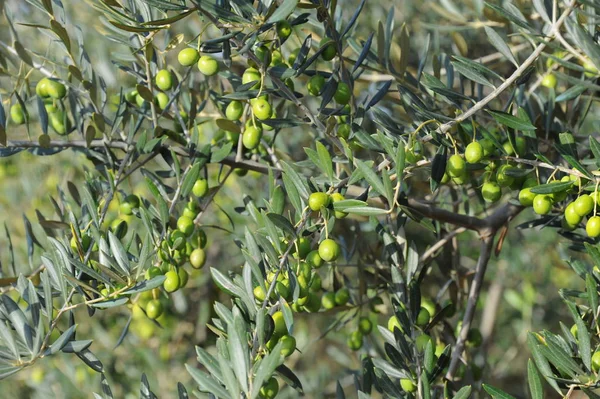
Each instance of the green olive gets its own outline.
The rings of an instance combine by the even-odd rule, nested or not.
[[[185,48],[180,51],[178,55],[178,62],[183,66],[189,67],[190,66],[194,64],[199,60],[200,56],[197,50],[192,48]]]

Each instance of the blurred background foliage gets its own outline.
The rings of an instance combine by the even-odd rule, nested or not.
[[[526,396],[526,364],[530,354],[525,342],[527,331],[549,329],[557,332],[560,320],[570,320],[558,294],[558,288],[582,288],[583,284],[563,261],[577,255],[569,251],[555,230],[510,228],[499,257],[492,259],[480,307],[493,310],[494,319],[480,319],[485,345],[474,362],[483,368],[484,381],[519,397]],[[93,318],[88,318],[83,309],[79,310],[78,334],[94,340],[93,349],[107,368],[107,374],[116,397],[136,397],[141,373],[145,371],[158,397],[175,397],[175,380],[193,386],[183,364],[195,362],[194,346],[211,347],[215,338],[205,326],[211,315],[211,305],[218,294],[225,301],[204,270],[192,273],[189,285],[176,293],[160,329],[150,321],[136,316],[136,309],[131,307],[100,312]],[[24,217],[31,221],[35,232],[40,232],[36,210],[45,215],[53,214],[52,197],[69,196],[68,183],[79,184],[86,175],[97,173],[92,162],[79,153],[71,150],[49,157],[35,157],[25,151],[7,158],[0,158],[0,225],[0,256],[3,275],[13,275],[13,262],[17,273],[28,273],[38,267],[29,263],[26,251]],[[395,6],[395,30],[405,22],[409,28],[412,51],[410,66],[415,67],[426,36],[431,33],[433,53],[459,54],[472,59],[494,53],[482,28],[486,25],[506,26],[500,19],[490,21],[483,17],[483,2],[474,0],[415,1],[367,1],[355,36],[364,39],[386,18],[390,7]],[[308,397],[334,397],[337,378],[345,387],[354,383],[348,370],[360,367],[360,357],[346,349],[347,331],[327,331],[333,320],[328,312],[298,315],[296,336],[301,354],[294,354],[288,365],[300,376]],[[230,179],[214,201],[221,209],[212,204],[204,223],[215,227],[209,229],[208,264],[225,270],[238,268],[244,260],[229,233],[242,234],[247,218],[234,210],[242,205],[243,192],[260,202],[266,194],[266,179],[251,172],[244,178]],[[90,387],[99,388],[99,376],[73,356],[63,354],[39,362],[35,367],[0,382],[0,396],[17,398],[90,397]],[[112,64],[111,60],[127,60],[127,48],[106,38],[107,25],[93,5],[94,1],[63,1],[71,27],[81,26],[92,64],[105,80],[111,93],[132,85],[131,79]],[[54,38],[30,27],[20,26],[18,22],[47,23],[43,15],[25,0],[0,1],[0,9],[10,14],[26,44],[39,54],[50,54],[57,49],[51,43]],[[293,160],[304,156],[302,148],[309,145],[311,137],[300,130],[277,141],[281,155],[286,154]],[[174,24],[170,36],[164,36],[165,43],[180,33],[189,41],[203,28],[204,22],[198,16]],[[458,236],[462,249],[460,265],[472,269],[478,250],[475,236],[467,231]],[[415,224],[409,223],[421,251],[435,238]],[[134,174],[127,180],[131,192],[146,196],[140,174]],[[380,325],[386,322],[390,309],[387,303],[377,307],[382,314],[370,314]],[[0,20],[0,40],[7,43],[11,39],[4,14]],[[202,125],[201,137],[209,142],[217,128],[210,123]],[[341,225],[348,230],[347,248],[358,224],[350,220]],[[12,128],[9,139],[27,139],[27,131]],[[131,317],[130,333],[118,348],[114,347]],[[284,57],[302,43],[299,38],[284,45]],[[488,66],[501,75],[511,73],[510,64],[504,63],[505,72],[492,62]],[[531,12],[529,0],[514,1],[524,13]],[[360,246],[368,242],[368,226],[361,226]],[[369,81],[360,81],[358,92],[374,90]],[[358,0],[342,0],[349,13],[355,9]],[[0,87],[11,87],[10,76],[0,75]],[[514,226],[532,217],[528,209],[514,222]],[[286,386],[280,397],[296,397],[297,393]],[[208,170],[214,183],[219,168],[212,167]],[[109,221],[117,216],[118,202],[109,214]],[[171,61],[177,56],[174,50],[165,56]],[[440,273],[437,268],[428,279],[435,280]],[[14,249],[14,263],[8,249],[11,242]],[[151,168],[167,167],[156,162]],[[53,69],[49,60],[45,67]]]

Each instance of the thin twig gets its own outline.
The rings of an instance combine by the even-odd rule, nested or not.
[[[462,326],[454,349],[452,353],[449,367],[446,376],[447,379],[452,380],[459,363],[471,325],[481,289],[487,265],[491,255],[494,241],[494,236],[483,238],[481,244],[479,258],[477,263],[475,276],[471,285],[466,309],[463,317]]]
[[[556,31],[559,30],[562,25],[575,6],[576,1],[572,1],[566,8],[558,20],[552,26],[547,40],[539,44],[530,55],[513,73],[510,77],[506,79],[503,83],[484,98],[475,104],[469,109],[452,120],[440,126],[437,130],[438,133],[443,134],[447,132],[456,124],[466,120],[480,111],[489,103],[496,98],[509,87],[528,69],[530,65],[534,63],[547,46],[549,41],[555,38]],[[429,134],[422,139],[423,142],[427,142],[433,139],[433,135]]]

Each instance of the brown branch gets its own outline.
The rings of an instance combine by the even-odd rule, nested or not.
[[[89,149],[104,148],[106,147],[126,151],[131,147],[125,142],[120,140],[107,142],[101,139],[95,139],[89,145],[83,140],[64,141],[58,140],[50,141],[49,148],[76,148]],[[241,168],[267,174],[270,168],[274,172],[282,172],[278,168],[249,160],[236,161],[234,157],[228,157],[216,163],[226,165],[235,168]],[[23,149],[36,148],[41,148],[38,142],[23,140],[9,140],[6,147],[0,146],[0,148],[19,148]],[[203,155],[189,149],[182,147],[167,145],[163,145],[157,148],[162,148],[172,150],[175,154],[186,157],[190,157],[194,155],[199,156]]]
[[[494,240],[493,236],[483,237],[481,244],[481,248],[479,258],[477,262],[475,276],[471,285],[466,309],[463,317],[462,326],[453,352],[452,352],[450,364],[446,376],[451,381],[459,364],[460,358],[464,349],[467,336],[471,326],[486,270],[492,251]]]

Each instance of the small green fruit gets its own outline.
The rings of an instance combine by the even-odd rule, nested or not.
[[[557,84],[557,80],[555,75],[553,74],[546,74],[543,78],[541,84],[543,86],[550,89],[554,89],[555,88]]]
[[[349,85],[344,82],[339,82],[335,91],[334,96],[335,101],[339,104],[344,105],[348,104],[350,100],[352,94]]]
[[[146,315],[151,319],[156,319],[162,315],[163,311],[163,307],[162,303],[158,300],[154,299],[149,301],[146,305]]]
[[[201,248],[195,248],[190,255],[189,260],[193,268],[197,269],[201,269],[204,265],[206,261],[206,255],[205,251]]]
[[[67,91],[65,85],[64,85],[58,81],[50,79],[49,79],[47,83],[46,84],[46,91],[48,96],[55,99],[61,99],[65,97]]]
[[[332,194],[331,193],[330,199],[331,197],[331,203],[334,204],[339,201],[341,201],[345,200],[345,197],[340,193],[336,192]],[[344,218],[349,214],[342,211],[334,210],[334,215],[336,219],[340,219]]]
[[[252,103],[252,111],[255,117],[262,120],[270,118],[272,114],[272,110],[271,106],[267,100],[260,98]]]
[[[347,340],[347,345],[351,350],[356,351],[360,349],[363,345],[363,334],[359,331],[353,331],[350,335]]]
[[[350,298],[349,290],[346,288],[340,288],[335,294],[335,301],[336,305],[341,306],[343,306],[347,304]]]
[[[323,207],[327,207],[331,200],[329,194],[322,192],[311,193],[308,200],[308,205],[311,210],[315,211],[319,211]]]
[[[552,201],[550,196],[542,194],[539,194],[534,197],[533,204],[533,208],[536,213],[540,215],[545,215],[549,213],[552,207]]]
[[[235,121],[240,119],[243,114],[244,107],[242,103],[241,102],[237,100],[232,100],[228,105],[226,109],[226,116],[228,120]]]
[[[162,92],[158,92],[155,97],[155,101],[158,105],[160,109],[166,109],[167,105],[168,105],[169,99],[168,95]]]
[[[325,79],[322,75],[318,74],[317,74],[313,76],[312,76],[307,85],[307,89],[309,93],[310,94],[314,96],[319,96],[321,93],[325,84]]]
[[[474,164],[480,162],[483,157],[484,153],[483,146],[479,142],[475,141],[470,143],[465,150],[465,158],[468,163]]]
[[[47,78],[43,78],[37,83],[36,88],[36,94],[41,97],[44,98],[49,97],[48,90],[48,84],[51,80]]]
[[[25,113],[20,103],[14,103],[10,108],[10,113],[11,119],[15,124],[19,125],[24,123],[26,118],[25,117]]]
[[[448,159],[447,166],[447,172],[450,176],[454,178],[458,178],[464,175],[466,171],[466,164],[464,158],[458,154],[454,154]]]
[[[321,56],[325,61],[329,61],[333,59],[336,55],[337,51],[335,47],[335,45],[332,39],[327,38],[323,38],[320,43],[320,47],[325,47],[325,48],[321,54]]]
[[[564,213],[564,219],[566,223],[570,230],[574,229],[578,226],[582,219],[582,218],[575,210],[575,204],[576,203],[572,202],[566,206]]]
[[[173,270],[172,270],[170,271],[169,271],[165,274],[166,278],[164,282],[163,283],[163,288],[164,288],[166,292],[170,293],[174,292],[178,290],[180,286],[180,280],[179,276],[177,272]]]
[[[591,216],[593,217],[589,218],[586,224],[586,232],[590,238],[595,238],[600,236],[600,217],[598,216]]]
[[[280,338],[279,342],[283,343],[282,344],[281,349],[281,353],[284,357],[288,357],[289,356],[295,351],[296,347],[296,341],[294,337],[290,335],[285,335]]]
[[[323,264],[323,261],[318,252],[318,250],[313,250],[307,254],[305,261],[312,267],[316,269],[320,268]]]
[[[178,54],[178,62],[183,66],[188,67],[194,64],[199,60],[200,56],[197,50],[192,48],[186,48],[181,50]]]
[[[318,249],[319,256],[326,262],[333,262],[339,257],[340,253],[340,248],[336,241],[332,239],[326,239],[321,242]]]
[[[592,367],[594,372],[596,372],[600,371],[600,351],[596,351],[592,356]]]
[[[400,381],[401,388],[406,392],[408,393],[412,393],[416,392],[417,388],[416,386],[410,379],[406,378],[401,378]]]
[[[254,297],[259,301],[262,302],[264,301],[266,297],[266,293],[264,289],[260,286],[256,286],[253,290]]]
[[[367,335],[371,333],[373,327],[372,323],[368,317],[361,317],[359,320],[359,330],[363,335]]]
[[[401,331],[403,331],[403,330],[397,316],[393,315],[395,316],[390,317],[390,318],[388,321],[387,327],[389,331],[394,332],[395,327],[396,328]]]
[[[206,76],[212,76],[218,73],[219,67],[217,60],[210,56],[206,55],[199,58],[197,66],[200,72]]]
[[[264,383],[259,392],[259,397],[262,399],[274,399],[277,395],[279,391],[279,385],[276,378],[275,377],[271,377],[266,383]]]
[[[197,197],[204,197],[208,192],[208,182],[207,180],[203,178],[199,178],[194,184],[192,190],[193,195]]]
[[[279,21],[276,25],[276,31],[279,38],[281,42],[283,42],[290,36],[292,31],[292,27],[290,23],[286,20],[281,20],[283,21]]]
[[[242,137],[242,142],[245,148],[250,149],[257,148],[260,143],[262,136],[262,129],[254,126],[248,126],[244,131]]]
[[[431,316],[428,310],[423,307],[421,307],[416,319],[416,324],[421,327],[425,326],[429,323]]]
[[[276,311],[272,316],[272,317],[274,324],[274,332],[273,334],[280,337],[285,335],[288,334],[288,331],[282,311]]]
[[[324,309],[328,310],[332,309],[336,306],[335,297],[335,293],[333,292],[327,292],[322,296],[321,301],[321,303]]]
[[[260,86],[261,79],[261,75],[259,71],[257,69],[250,67],[245,70],[242,76],[242,84],[247,84],[253,82],[257,82],[250,88],[254,89],[258,89]]]
[[[161,90],[166,91],[171,89],[173,84],[173,80],[172,77],[171,72],[165,69],[158,71],[155,78],[155,83],[157,87]]]
[[[184,216],[181,216],[177,221],[177,226],[178,230],[182,231],[187,237],[191,236],[194,230],[194,224],[193,220],[188,217]]]
[[[588,214],[593,210],[594,206],[594,202],[591,196],[587,194],[583,194],[578,197],[574,202],[574,209],[577,214],[582,217],[586,216]]]
[[[482,187],[482,196],[486,202],[494,202],[498,201],[501,197],[502,193],[501,188],[497,183],[493,182],[486,182]]]

